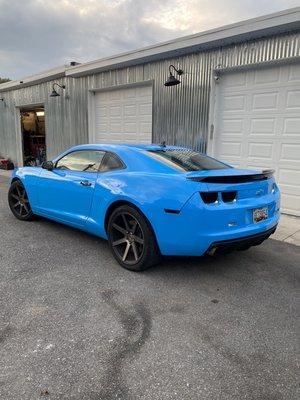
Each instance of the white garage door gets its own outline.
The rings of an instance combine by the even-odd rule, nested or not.
[[[110,143],[119,142],[123,143],[128,142],[151,143],[152,135],[152,87],[148,85],[134,87],[96,92],[94,100],[94,119],[95,117],[93,137],[92,140],[98,143]]]
[[[216,157],[236,166],[244,168],[271,168],[276,170],[276,178],[282,192],[282,211],[294,215],[300,215],[300,64],[291,64],[264,69],[259,69],[241,72],[234,72],[222,75],[216,86],[216,102],[214,115],[215,129],[212,151]]]

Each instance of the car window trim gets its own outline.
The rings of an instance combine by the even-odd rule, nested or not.
[[[55,162],[54,169],[58,169],[57,166],[57,164],[60,160],[69,155],[76,152],[88,151],[91,152],[91,151],[96,152],[103,152],[104,154],[102,158],[98,169],[96,170],[98,171],[85,171],[69,170],[65,170],[66,171],[75,172],[82,172],[95,173],[99,173],[99,170],[101,166],[103,160],[106,154],[106,152],[105,150],[101,150],[97,149],[98,150],[92,149],[78,149],[80,150],[75,150],[68,152],[70,153],[65,154]],[[62,168],[62,171],[64,171],[64,170]]]

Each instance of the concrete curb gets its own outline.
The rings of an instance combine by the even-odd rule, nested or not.
[[[299,246],[300,246],[300,217],[293,216],[284,214],[282,214],[280,220],[279,225],[276,231],[270,238]]]

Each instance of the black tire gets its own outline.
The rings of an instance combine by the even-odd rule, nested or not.
[[[11,183],[8,194],[8,200],[9,206],[14,216],[18,219],[22,221],[30,221],[34,219],[34,215],[32,211],[26,191],[24,186],[21,181],[17,180]]]
[[[108,239],[110,248],[115,258],[121,266],[132,271],[142,271],[158,263],[161,259],[161,255],[157,244],[155,235],[148,221],[143,214],[133,207],[128,205],[123,205],[114,210],[109,219],[107,233],[108,231]]]

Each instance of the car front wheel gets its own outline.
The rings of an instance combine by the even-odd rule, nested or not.
[[[132,271],[139,271],[144,270],[158,263],[161,258],[154,233],[149,223],[142,213],[132,206],[124,205],[114,210],[109,219],[108,226],[108,239],[111,250],[114,256],[121,266]]]
[[[8,195],[8,200],[9,206],[14,216],[18,219],[24,221],[29,221],[35,218],[31,208],[26,190],[21,182],[17,180],[12,183],[9,190]]]

